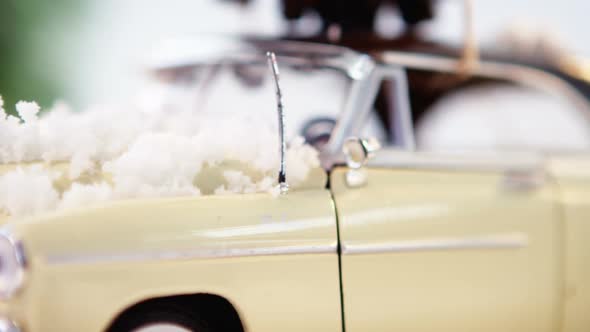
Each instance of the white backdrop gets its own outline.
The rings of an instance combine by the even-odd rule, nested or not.
[[[278,34],[284,27],[279,14],[279,0],[255,0],[251,6],[244,8],[216,0],[95,0],[82,17],[71,18],[76,22],[53,22],[53,28],[59,30],[57,41],[52,41],[52,48],[40,42],[40,51],[53,59],[56,67],[65,73],[63,83],[69,92],[65,98],[81,105],[98,102],[123,100],[141,84],[142,63],[147,51],[158,41],[164,38],[203,33],[251,33]],[[589,23],[587,16],[590,11],[590,0],[475,0],[476,31],[482,44],[496,43],[496,36],[506,25],[526,21],[530,25],[542,28],[544,32],[561,37],[563,43],[575,52],[590,55],[590,46],[588,34]],[[427,29],[440,39],[455,42],[459,41],[462,22],[459,0],[440,1],[440,18]]]

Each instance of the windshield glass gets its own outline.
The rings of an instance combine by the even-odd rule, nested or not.
[[[231,117],[235,114],[246,114],[266,120],[269,126],[276,127],[276,99],[274,85],[269,67],[264,61],[252,63],[224,63],[188,68],[178,71],[173,76],[169,73],[161,87],[165,92],[165,103],[176,104],[181,103],[195,112],[204,113],[212,112],[225,117]],[[280,80],[286,117],[286,130],[287,138],[291,139],[297,136],[302,136],[313,143],[326,141],[346,101],[351,83],[344,73],[328,68],[294,66],[283,63],[279,57]]]

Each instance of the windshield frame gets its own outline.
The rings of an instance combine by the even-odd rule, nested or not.
[[[402,67],[377,65],[369,55],[338,46],[291,41],[247,38],[240,38],[224,42],[223,46],[206,54],[192,54],[181,47],[185,54],[176,53],[174,59],[166,58],[155,61],[149,68],[152,75],[164,81],[183,73],[202,68],[213,68],[226,65],[266,64],[266,52],[274,52],[277,56],[279,65],[316,67],[334,70],[344,75],[350,82],[349,90],[329,140],[320,152],[322,166],[328,169],[342,160],[342,146],[346,139],[359,133],[365,119],[371,110],[383,79],[394,80],[396,85],[396,113],[402,115],[403,149],[414,149],[413,127],[411,121],[406,75]],[[269,103],[275,102],[269,99]]]

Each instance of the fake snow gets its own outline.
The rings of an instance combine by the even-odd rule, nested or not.
[[[25,170],[19,168],[0,177],[0,200],[4,209],[12,216],[31,215],[54,209],[58,206],[59,198],[57,191],[53,187],[54,174],[38,165]]]
[[[199,195],[203,193],[196,179],[207,169],[218,167],[223,169],[220,183],[206,194],[233,194],[263,192],[278,195],[276,179],[279,164],[278,135],[275,124],[266,119],[244,114],[204,113],[168,106],[156,111],[147,112],[137,108],[95,107],[82,112],[75,112],[63,103],[56,104],[46,115],[39,117],[40,106],[32,102],[20,102],[15,106],[19,117],[7,116],[0,97],[0,164],[18,163],[15,169],[0,176],[0,208],[13,217],[33,215],[48,211],[80,207],[116,199],[151,197]],[[302,138],[294,138],[289,145],[286,153],[288,182],[294,186],[304,181],[312,167],[319,167],[318,151],[304,143]],[[47,165],[58,162],[67,162],[67,174],[60,174]],[[59,185],[66,177],[65,185]]]

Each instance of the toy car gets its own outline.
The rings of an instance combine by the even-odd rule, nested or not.
[[[405,78],[405,66],[431,66],[446,70],[448,60],[397,57],[393,53],[378,61],[360,53],[333,46],[253,41],[248,52],[227,54],[223,61],[191,58],[156,66],[157,76],[175,81],[201,69],[228,66],[247,84],[255,84],[257,71],[248,68],[265,65],[267,49],[278,53],[280,66],[304,73],[325,69],[346,81],[343,107],[312,122],[293,126],[321,149],[322,166],[310,172],[305,182],[276,197],[266,193],[130,200],[7,222],[0,237],[0,312],[2,317],[1,331],[200,331],[490,331],[584,331],[589,329],[590,281],[589,235],[590,159],[587,154],[483,153],[416,152]],[[360,137],[382,81],[393,82],[391,124],[384,125],[392,140],[380,139],[385,148],[378,150],[374,140]],[[491,65],[480,74],[493,76],[507,72]],[[538,85],[547,78],[540,73],[527,71]],[[299,110],[293,106],[286,112],[287,122]],[[518,67],[501,67],[514,74]]]

